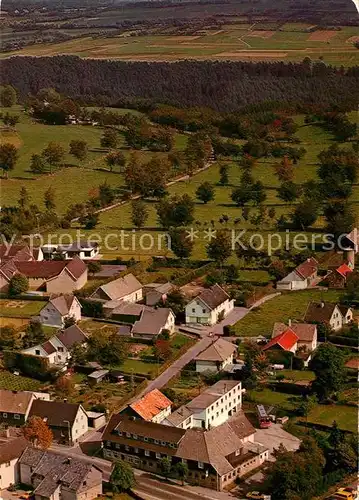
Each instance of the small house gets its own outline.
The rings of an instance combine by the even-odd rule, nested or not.
[[[167,294],[173,290],[173,285],[168,282],[166,283],[152,283],[144,285],[143,289],[145,300],[146,305],[150,306],[154,306],[160,303],[164,303],[167,298]]]
[[[347,281],[348,277],[354,270],[345,263],[342,264],[342,265],[336,268],[329,270],[328,274],[325,279],[326,283],[327,283],[329,288],[345,288]]]
[[[39,321],[44,325],[62,328],[65,324],[65,320],[72,317],[76,322],[81,320],[81,305],[78,299],[73,295],[68,294],[66,295],[60,295],[52,297],[49,301],[39,313]]]
[[[187,304],[185,309],[186,319],[186,323],[198,323],[210,325],[213,325],[228,315],[234,309],[234,300],[230,299],[229,295],[217,284],[216,284],[211,287],[202,291],[198,296],[194,298]]]
[[[18,461],[20,457],[29,444],[27,440],[23,437],[10,438],[10,437],[4,440],[0,440],[0,491],[9,488],[11,485],[19,484]]]
[[[96,370],[88,375],[89,382],[90,386],[96,385],[97,384],[105,380],[107,377],[109,373],[109,370],[103,369],[99,370]]]
[[[272,350],[280,350],[296,353],[298,346],[298,341],[299,339],[297,335],[288,327],[285,331],[274,337],[264,346],[262,348],[263,351]]]
[[[32,403],[36,398],[32,392],[3,390],[0,390],[0,423],[8,427],[19,427],[25,424],[29,414]]]
[[[202,373],[203,372],[220,372],[233,363],[237,349],[236,345],[221,338],[220,338],[195,357],[196,372]]]
[[[129,273],[123,277],[117,279],[103,285],[97,288],[95,292],[91,296],[91,298],[103,301],[109,301],[118,300],[125,301],[134,303],[142,299],[143,296],[142,291],[142,285],[133,274]]]
[[[314,351],[317,347],[318,336],[317,329],[317,325],[313,324],[305,323],[297,323],[289,321],[287,325],[283,323],[275,323],[273,328],[272,335],[272,339],[284,332],[289,328],[297,335],[298,339],[298,349],[303,346],[305,346],[305,349],[309,352]]]
[[[88,421],[86,412],[80,404],[72,404],[63,402],[36,400],[32,404],[29,414],[29,418],[32,416],[37,416],[42,418],[47,423],[48,427],[52,430],[54,441],[59,444],[68,445],[73,445],[78,442],[81,437],[88,431]]]
[[[337,331],[341,329],[345,324],[349,323],[352,319],[352,310],[346,307],[343,311],[345,315],[344,317],[343,314],[338,304],[324,301],[317,302],[312,301],[308,305],[304,318],[304,322],[321,323],[328,325],[332,330]]]
[[[121,413],[122,414],[148,421],[156,423],[160,423],[167,417],[170,415],[172,402],[163,394],[158,389],[154,389],[139,399],[128,405]]]
[[[276,288],[279,290],[296,290],[305,289],[309,287],[317,278],[318,266],[318,262],[313,258],[309,258],[298,266],[291,272],[285,277],[281,280],[277,282]]]

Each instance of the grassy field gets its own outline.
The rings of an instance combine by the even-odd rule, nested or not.
[[[288,322],[288,319],[302,321],[309,301],[319,301],[322,299],[326,301],[337,301],[340,295],[340,291],[330,290],[306,290],[304,291],[292,292],[284,293],[268,301],[259,307],[251,311],[235,325],[236,334],[240,336],[244,336],[248,337],[261,335],[270,337],[272,333],[272,329],[275,322]]]
[[[0,299],[0,316],[4,317],[21,318],[29,318],[32,316],[37,315],[42,308],[47,304],[43,301],[24,301],[18,300]]]
[[[62,125],[55,126],[43,124],[35,121],[18,105],[8,109],[0,108],[0,112],[9,112],[21,118],[14,131],[3,130],[0,139],[0,143],[11,142],[19,148],[19,158],[14,170],[10,174],[8,179],[1,179],[2,204],[17,203],[21,187],[25,185],[31,197],[31,202],[42,208],[44,192],[51,186],[55,191],[56,204],[59,211],[63,212],[72,204],[87,200],[95,188],[102,183],[106,183],[115,188],[123,185],[123,176],[116,171],[110,172],[105,163],[104,158],[108,151],[100,147],[100,140],[103,133],[102,127],[95,127],[83,125]],[[30,171],[30,164],[32,155],[41,153],[49,142],[54,141],[60,144],[68,152],[70,140],[83,140],[88,143],[89,151],[87,159],[81,163],[68,153],[65,155],[63,166],[49,174],[36,175]],[[187,138],[181,134],[175,134],[175,149],[184,149]],[[131,154],[131,150],[125,147],[125,142],[123,134],[119,133],[119,146],[127,157]],[[142,115],[134,110],[109,108],[120,114],[130,113]],[[140,154],[144,161],[149,160],[154,154],[148,151],[141,151]],[[159,157],[164,153],[158,153]]]
[[[45,43],[26,47],[18,51],[5,53],[1,57],[6,57],[16,54],[26,55],[47,56],[62,54],[70,54],[82,57],[130,60],[154,61],[187,59],[250,60],[256,61],[267,60],[299,61],[308,55],[314,60],[321,58],[327,63],[347,66],[358,64],[359,55],[350,38],[357,35],[356,27],[343,27],[337,31],[319,31],[312,33],[307,32],[309,25],[292,23],[283,26],[277,30],[275,26],[262,26],[235,24],[224,26],[219,30],[202,30],[191,36],[177,36],[165,32],[152,35],[131,37],[124,33],[118,36],[102,38],[87,36],[59,43]]]
[[[356,406],[338,405],[317,405],[310,413],[308,417],[308,422],[312,422],[329,426],[332,426],[334,420],[336,421],[339,427],[344,430],[348,430],[354,432],[358,432],[358,412]]]

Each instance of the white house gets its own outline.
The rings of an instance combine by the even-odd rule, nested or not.
[[[298,266],[291,272],[285,277],[281,280],[277,282],[276,288],[280,290],[297,290],[304,289],[308,288],[317,277],[318,266],[318,262],[313,258],[309,258]]]
[[[221,425],[237,412],[241,410],[242,404],[242,391],[241,382],[234,380],[221,380],[207,389],[189,403],[181,407],[167,417],[163,422],[164,424],[186,429],[191,428],[196,428],[209,429]]]
[[[141,315],[140,319],[134,323],[131,332],[131,336],[140,337],[151,339],[161,334],[166,329],[170,335],[174,332],[175,326],[175,316],[173,312],[170,308],[159,308],[155,309],[146,306]]]
[[[44,245],[41,249],[43,253],[46,257],[51,259],[60,256],[64,259],[67,260],[71,259],[76,256],[82,260],[86,260],[95,259],[99,254],[99,247],[98,243],[91,242],[85,241],[79,241],[71,244],[65,245],[50,244]]]
[[[354,317],[351,308],[340,306],[337,304],[323,301],[319,302],[313,302],[313,301],[308,304],[304,319],[306,322],[321,323],[328,325],[334,331],[340,330],[344,325],[350,323]]]
[[[186,319],[186,323],[198,323],[210,325],[213,325],[228,315],[234,309],[234,300],[230,299],[229,295],[217,284],[216,284],[211,287],[202,291],[201,294],[196,297],[187,304],[185,309]]]
[[[49,365],[66,365],[71,357],[71,349],[76,344],[84,345],[87,341],[87,335],[76,325],[72,325],[53,336],[47,341],[41,344],[22,350],[23,354],[28,354],[43,357],[48,359]]]
[[[81,320],[81,305],[78,299],[73,295],[60,295],[50,299],[49,301],[39,313],[39,320],[44,325],[62,328],[64,326],[66,318],[73,318],[76,322]]]
[[[10,438],[9,437],[3,440],[0,439],[0,491],[7,488],[11,485],[19,484],[19,473],[18,460],[28,445],[28,441],[24,437]]]
[[[96,289],[96,290],[91,296],[91,298],[107,301],[124,301],[133,303],[139,301],[143,298],[142,285],[132,273],[131,273],[105,284]]]
[[[221,338],[219,338],[203,351],[195,358],[196,367],[196,371],[201,373],[206,371],[217,372],[221,371],[233,363],[234,356],[237,351],[236,345]]]

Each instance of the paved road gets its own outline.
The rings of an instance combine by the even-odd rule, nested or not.
[[[137,398],[156,388],[160,389],[166,385],[170,380],[180,372],[183,367],[191,361],[202,351],[206,348],[215,340],[211,337],[204,337],[192,347],[188,350],[158,377],[155,380],[151,381],[141,394],[137,396]]]
[[[138,494],[145,500],[233,500],[233,495],[226,492],[218,492],[198,487],[192,487],[188,485],[183,487],[179,484],[165,482],[162,478],[158,478],[146,473],[140,473],[136,474],[136,484],[134,491]]]

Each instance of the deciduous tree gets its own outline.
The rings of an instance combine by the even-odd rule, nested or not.
[[[207,256],[212,259],[218,264],[222,266],[227,259],[231,256],[232,252],[232,243],[230,233],[224,230],[216,231],[216,236],[210,242],[207,246],[206,249]]]
[[[148,212],[147,205],[141,200],[133,200],[131,204],[131,208],[132,212],[131,214],[132,224],[139,229],[144,226],[148,218]]]
[[[63,147],[59,144],[55,142],[50,142],[47,146],[42,152],[42,156],[45,161],[47,162],[50,167],[50,174],[52,171],[52,167],[54,167],[59,166],[59,165],[63,159],[65,154],[65,151]]]
[[[17,100],[17,93],[15,89],[15,88],[10,85],[6,85],[1,87],[0,88],[0,102],[3,107],[11,107],[16,104]]]
[[[88,152],[88,145],[86,141],[82,140],[73,140],[70,142],[69,153],[79,160],[82,161],[86,159]]]
[[[21,274],[16,274],[10,279],[9,286],[9,295],[12,296],[16,296],[21,294],[25,292],[29,289],[29,281],[27,277]]]
[[[23,434],[25,438],[30,442],[32,446],[45,450],[49,448],[52,444],[53,436],[52,432],[49,428],[45,421],[41,417],[35,416],[31,416],[23,427]]]
[[[205,204],[209,203],[208,202],[213,200],[215,196],[215,192],[213,186],[208,182],[204,182],[197,188],[196,193],[196,197],[200,200]]]
[[[5,143],[0,145],[0,167],[4,173],[6,178],[8,178],[8,173],[14,169],[18,158],[18,150],[13,144],[9,143]]]
[[[127,491],[134,487],[136,482],[133,470],[130,464],[122,460],[116,460],[116,462],[114,463],[110,478],[110,483],[114,492],[119,493]]]

